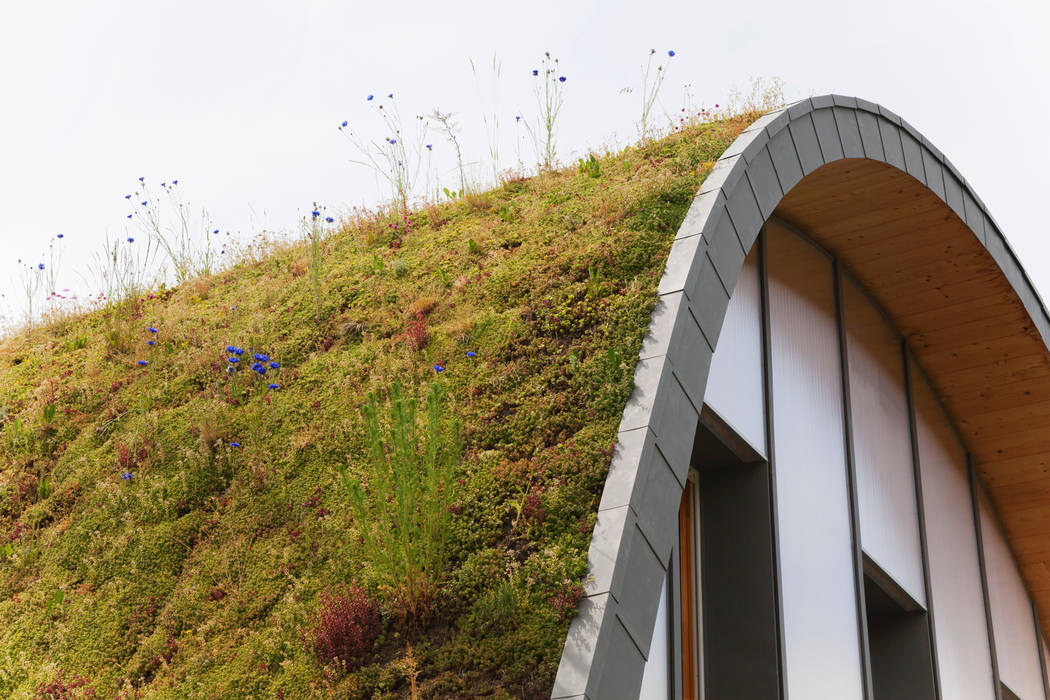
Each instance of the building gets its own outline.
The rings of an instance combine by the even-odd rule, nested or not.
[[[1050,699],[1045,629],[1050,625],[1048,460],[1050,453],[1050,316],[980,198],[936,147],[896,114],[865,100],[827,95],[802,101],[760,118],[727,149],[698,193],[677,235],[664,273],[593,532],[585,594],[565,643],[552,698],[853,699]]]

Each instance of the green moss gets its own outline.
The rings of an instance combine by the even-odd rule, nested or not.
[[[393,247],[385,218],[358,221],[322,241],[321,322],[317,322],[307,245],[274,245],[268,255],[145,301],[133,301],[9,338],[0,344],[0,542],[12,544],[14,555],[0,560],[0,696],[31,697],[36,686],[60,678],[84,677],[102,697],[129,691],[155,697],[406,697],[413,681],[426,697],[540,697],[548,695],[586,569],[586,552],[613,444],[664,263],[676,230],[711,162],[744,126],[735,121],[702,126],[598,161],[598,178],[576,168],[502,185],[498,190],[414,212],[412,230]],[[336,471],[361,474],[367,457],[360,412],[366,394],[396,382],[413,388],[432,380],[443,382],[451,410],[463,425],[464,452],[451,501],[450,566],[422,630],[403,628],[399,594],[376,576]],[[382,604],[385,628],[370,657],[354,672],[320,665],[303,642],[322,590],[336,582],[359,582]],[[284,366],[272,375],[282,388],[227,376],[224,346],[263,348]],[[408,348],[406,331],[417,310],[425,321],[426,341],[418,351]],[[160,328],[157,347],[144,346],[146,325]],[[57,407],[51,424],[42,419],[47,404]]]

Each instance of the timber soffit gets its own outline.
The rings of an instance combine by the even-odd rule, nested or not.
[[[659,297],[636,369],[634,388],[623,415],[589,550],[589,575],[577,616],[570,626],[552,694],[552,699],[630,697],[638,693],[674,532],[678,506],[687,475],[693,437],[702,403],[711,359],[738,274],[763,225],[785,194],[816,168],[844,158],[864,158],[886,163],[914,177],[947,204],[968,227],[995,261],[1034,322],[1045,347],[1050,344],[1050,316],[1015,255],[980,198],[941,152],[904,120],[879,105],[853,97],[828,95],[802,100],[760,117],[726,150],[700,188],[677,233],[658,290]]]

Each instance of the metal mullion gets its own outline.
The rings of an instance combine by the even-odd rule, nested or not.
[[[1036,642],[1045,700],[1050,700],[1050,684],[1048,686],[1046,661],[1043,653],[1045,642],[1039,623],[1038,612],[1034,599],[1030,599],[1033,621],[1036,637]]]
[[[931,582],[927,534],[918,439],[917,418],[912,385],[910,355],[906,344],[902,338],[900,344],[903,367],[903,374],[908,410],[910,439],[912,454],[914,482],[917,506],[921,557],[925,589],[926,606],[935,694],[939,700],[942,696],[939,673],[939,662],[934,611],[932,584]]]
[[[994,633],[986,565],[983,542],[983,538],[978,495],[976,471],[971,454],[967,452],[966,456],[968,480],[970,491],[977,544],[977,550],[986,620],[990,657],[992,666],[994,689],[996,700],[1003,700]]]
[[[784,655],[786,649],[784,632],[783,601],[779,539],[779,521],[777,507],[775,452],[775,439],[773,425],[773,394],[768,265],[766,226],[762,226],[757,241],[759,252],[760,313],[762,326],[761,343],[763,366],[763,395],[765,418],[766,454],[771,516],[774,584],[776,611],[777,659],[780,694],[781,700],[787,700],[788,693]]]
[[[833,258],[833,281],[839,348],[847,480],[854,564],[856,606],[863,689],[865,698],[873,700],[873,686],[863,578],[863,553],[860,535],[860,528],[851,409],[848,355],[842,287],[842,277],[838,260]]]

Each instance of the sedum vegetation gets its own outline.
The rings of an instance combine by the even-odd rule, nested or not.
[[[341,221],[311,243],[281,244],[218,273],[9,336],[0,348],[0,697],[379,697],[547,697],[586,572],[586,553],[618,426],[668,250],[694,194],[715,160],[755,114],[687,126],[669,137],[438,205]],[[396,515],[402,500],[376,498],[381,488],[412,492],[408,515]],[[415,453],[428,472],[410,476]],[[395,526],[411,520],[412,542]]]

